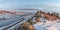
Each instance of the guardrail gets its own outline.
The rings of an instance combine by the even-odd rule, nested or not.
[[[23,23],[29,19],[33,17],[33,15],[30,16],[24,19],[22,19],[18,21],[7,26],[5,26],[1,28],[0,29],[1,30],[18,30],[19,26]]]

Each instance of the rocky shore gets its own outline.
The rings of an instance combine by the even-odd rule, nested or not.
[[[30,19],[21,25],[19,29],[22,30],[22,29],[25,30],[55,30],[59,29],[58,25],[59,26],[58,24],[60,23],[60,19],[58,15],[58,13],[53,12],[51,15],[49,12],[47,13],[41,11],[37,11],[37,13]],[[43,21],[42,22],[42,20],[43,20]]]
[[[27,12],[22,12],[10,11],[0,10],[0,14],[27,14]]]

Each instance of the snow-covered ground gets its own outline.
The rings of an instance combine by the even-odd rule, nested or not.
[[[46,19],[44,20],[43,18],[40,19],[43,20],[42,22],[39,22],[33,25],[36,30],[60,30],[60,21],[59,20],[55,20],[55,21],[48,21],[48,20],[46,20]],[[44,22],[44,21],[46,21]]]

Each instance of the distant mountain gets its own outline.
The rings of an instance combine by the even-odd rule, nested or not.
[[[37,10],[39,9],[31,8],[20,8],[18,9],[15,10]]]
[[[0,10],[0,14],[27,14],[29,12],[22,12],[10,11]]]

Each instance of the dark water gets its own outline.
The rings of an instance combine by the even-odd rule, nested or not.
[[[26,18],[31,16],[32,15],[34,14],[32,13],[28,13],[30,14],[0,14],[0,28],[11,24],[15,22],[20,21],[22,19],[26,19]]]
[[[20,16],[12,14],[11,14],[8,14],[4,15],[0,15],[0,19],[3,19],[1,20],[0,21],[0,27],[2,27],[8,25],[17,21],[23,18],[23,16],[19,15]],[[4,18],[5,18],[5,19],[4,20]]]

